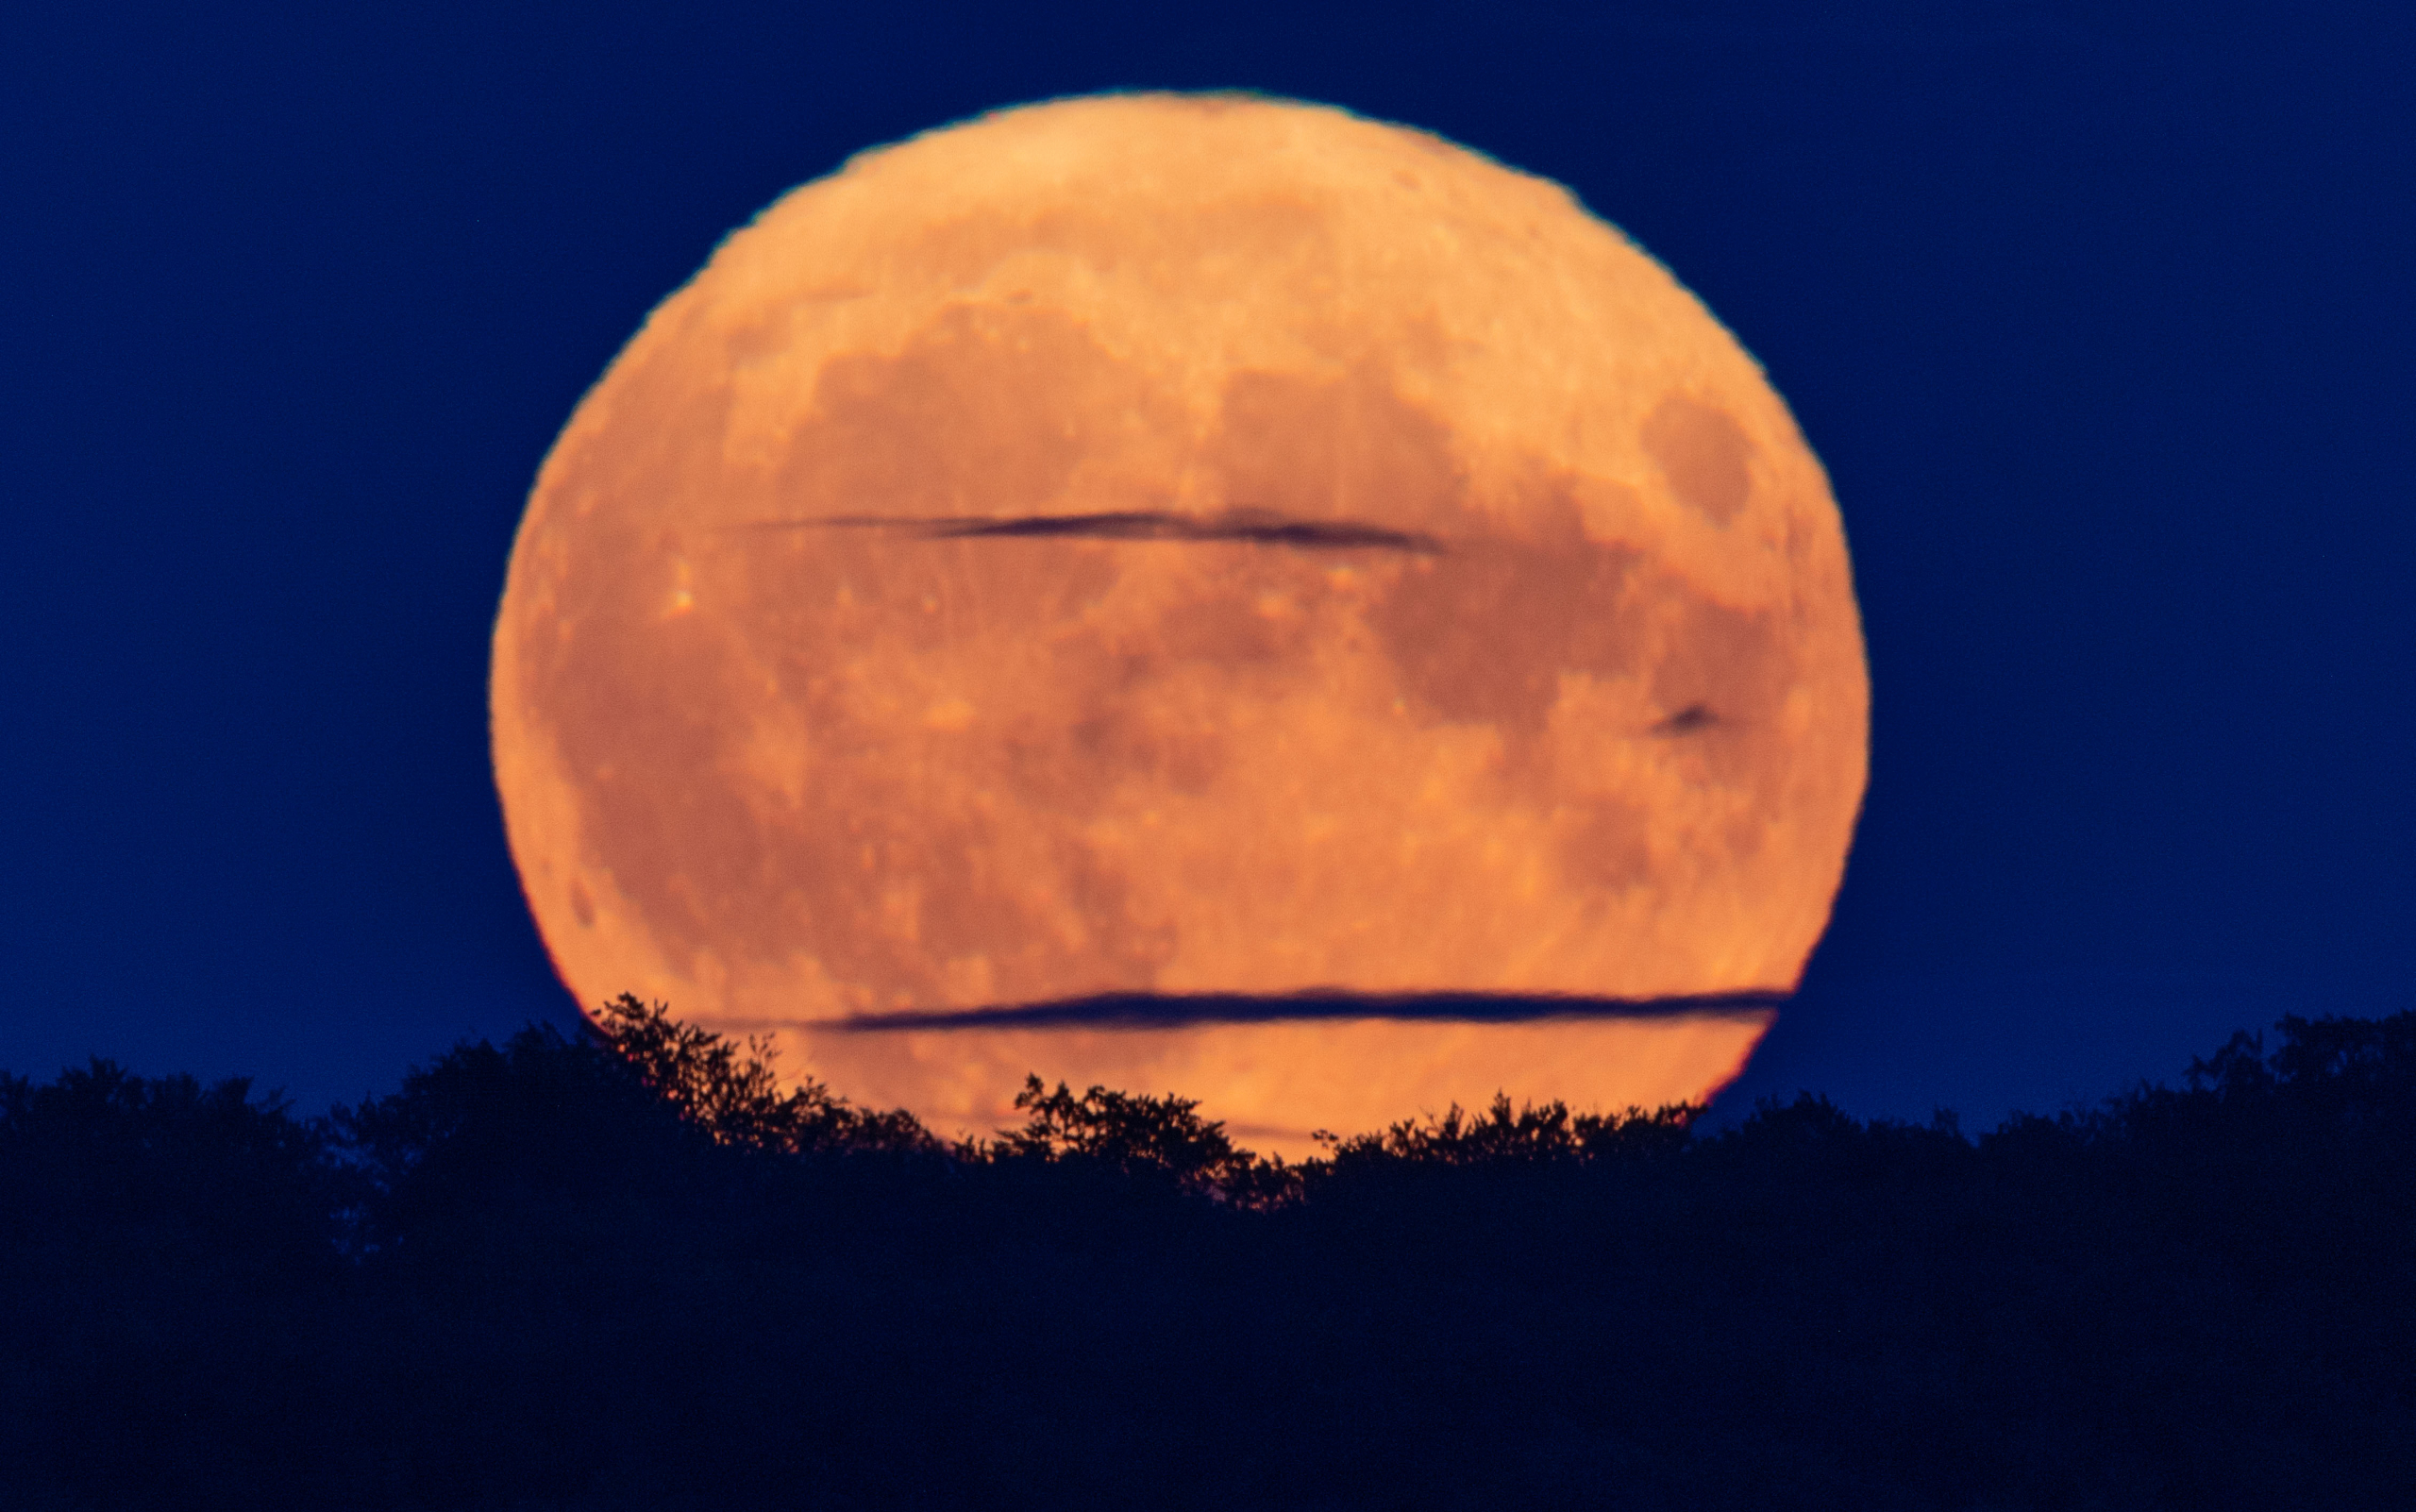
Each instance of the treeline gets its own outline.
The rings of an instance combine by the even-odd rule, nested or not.
[[[453,1050],[385,1098],[308,1118],[239,1081],[144,1080],[101,1061],[43,1084],[0,1075],[0,1506],[48,1507],[578,1508],[986,1506],[1856,1508],[2408,1506],[2416,1488],[2416,1017],[2281,1019],[2273,1049],[2244,1033],[2166,1086],[1967,1138],[1945,1115],[1926,1126],[1855,1119],[1808,1096],[1710,1133],[1686,1106],[1604,1117],[1505,1102],[1338,1141],[1302,1165],[1251,1156],[1184,1100],[1029,1084],[1021,1128],[962,1143],[808,1085],[783,1089],[762,1055],[625,997],[581,1039],[541,1029]]]

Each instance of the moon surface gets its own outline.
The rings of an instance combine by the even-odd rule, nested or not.
[[[1248,1145],[1299,1155],[1319,1127],[1347,1134],[1502,1092],[1609,1109],[1703,1098],[1735,1075],[1820,934],[1838,884],[1867,775],[1868,679],[1842,527],[1822,469],[1752,358],[1666,270],[1556,187],[1418,131],[1263,97],[1124,94],[1024,107],[872,152],[777,201],[655,311],[579,408],[543,466],[516,540],[493,646],[493,754],[512,850],[545,943],[583,1003],[635,991],[710,1029],[770,1035],[785,1069],[953,1133],[1005,1125],[1024,1075],[1193,1097]],[[1101,995],[1156,1006],[1140,1014],[994,1012]]]

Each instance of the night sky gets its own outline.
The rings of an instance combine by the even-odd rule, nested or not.
[[[1854,558],[1874,688],[1871,787],[1830,934],[1722,1114],[1808,1087],[1863,1117],[1959,1109],[1967,1129],[2111,1093],[2280,1016],[2416,1007],[2416,661],[2409,449],[2416,424],[2411,12],[2406,7],[2013,4],[1388,4],[1343,7],[538,6],[9,7],[0,25],[0,479],[10,605],[0,669],[0,1067],[42,1078],[97,1052],[144,1073],[251,1074],[310,1110],[379,1092],[461,1037],[576,1020],[520,897],[487,764],[487,641],[527,489],[561,426],[646,314],[762,207],[863,149],[998,107],[1110,88],[1252,88],[1418,126],[1566,185],[1675,272],[1761,361],[1830,471]]]

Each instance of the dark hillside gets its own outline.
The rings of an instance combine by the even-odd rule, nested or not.
[[[2242,1034],[2170,1088],[2141,1087],[2087,1115],[2018,1118],[1972,1140],[1953,1126],[1862,1123],[1810,1097],[1704,1134],[1684,1108],[1606,1118],[1506,1104],[1344,1141],[1303,1168],[1253,1159],[1180,1100],[1031,1087],[1026,1127],[980,1145],[945,1147],[901,1116],[865,1114],[815,1086],[783,1094],[755,1055],[623,999],[594,1044],[538,1031],[454,1050],[389,1097],[311,1121],[233,1083],[144,1082],[101,1063],[44,1084],[0,1081],[0,1451],[12,1507],[279,1505],[382,1508],[1129,1505],[1343,1508],[1525,1504],[1654,1508],[2408,1505],[2416,1461],[2416,1019],[2280,1021],[2273,1050]]]

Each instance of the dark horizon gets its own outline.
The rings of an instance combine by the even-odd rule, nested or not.
[[[1183,1100],[1027,1086],[1018,1127],[961,1143],[807,1090],[778,1091],[761,1062],[629,999],[590,1040],[540,1030],[449,1052],[392,1094],[309,1120],[223,1087],[93,1070],[36,1086],[0,1077],[1,1268],[23,1318],[0,1336],[0,1458],[25,1504],[633,1509],[815,1502],[843,1506],[1597,1506],[1611,1485],[1622,1508],[2400,1506],[2416,1469],[2407,1363],[2416,1345],[2416,1011],[2383,1020],[2283,1020],[2276,1044],[2237,1038],[2192,1061],[2181,1090],[2136,1090],[2084,1117],[2022,1119],[1973,1139],[1952,1119],[1868,1123],[1807,1096],[1715,1130],[1675,1109],[1602,1118],[1499,1105],[1339,1139],[1299,1165],[1250,1158]]]

